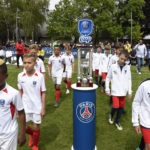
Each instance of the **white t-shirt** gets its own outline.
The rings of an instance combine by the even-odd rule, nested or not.
[[[68,54],[63,54],[65,55],[62,55],[63,60],[64,59],[66,66],[66,70],[64,71],[72,71],[72,63],[74,63],[74,56],[72,54],[66,55]]]
[[[0,56],[3,56],[4,58],[5,54],[3,49],[2,48],[0,51]]]
[[[18,126],[16,116],[16,112],[19,111],[23,110],[23,106],[21,98],[21,96],[20,92],[13,88],[7,84],[6,85],[4,89],[0,91],[0,139],[5,139],[10,138],[17,135],[18,131]]]
[[[65,63],[63,58],[62,57],[62,56],[55,57],[57,56],[53,55],[49,57],[48,64],[51,64],[52,66],[52,77],[61,77],[63,75],[64,63]]]
[[[25,111],[25,113],[29,113],[40,114],[41,112],[42,105],[41,92],[42,92],[46,91],[45,82],[43,74],[40,74],[42,73],[36,71],[32,76],[29,76],[24,72],[19,73],[18,78],[18,87],[21,91],[22,89],[22,99]]]
[[[6,51],[6,58],[12,57],[12,51],[8,50],[10,51]]]
[[[100,66],[100,60],[102,53],[93,53],[93,66],[94,70],[99,70]]]

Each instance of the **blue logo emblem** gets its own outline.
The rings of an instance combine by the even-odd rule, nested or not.
[[[92,20],[84,19],[83,20],[79,20],[78,23],[78,32],[82,35],[87,36],[91,34],[93,30],[93,21]]]
[[[91,102],[85,101],[87,102],[83,102],[77,105],[76,112],[77,118],[83,123],[90,123],[95,117],[95,104]]]
[[[33,81],[33,86],[35,87],[37,83],[36,81]]]
[[[5,103],[5,100],[4,99],[0,99],[0,107],[4,107]]]
[[[92,37],[90,36],[80,36],[79,41],[81,43],[89,43],[92,39]]]

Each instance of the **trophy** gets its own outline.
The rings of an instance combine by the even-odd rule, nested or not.
[[[77,83],[77,87],[93,87],[92,69],[92,64],[93,54],[93,50],[92,52],[91,48],[87,47],[81,47],[83,48],[79,48],[78,51],[78,72]]]

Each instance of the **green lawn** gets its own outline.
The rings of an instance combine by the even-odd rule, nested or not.
[[[136,67],[132,67],[132,81],[133,96],[131,100],[127,99],[126,104],[126,113],[122,115],[121,122],[122,127],[123,125],[124,131],[118,131],[114,125],[109,125],[108,120],[108,114],[110,110],[109,102],[109,98],[103,94],[100,93],[100,89],[97,90],[96,124],[96,143],[98,150],[135,150],[139,143],[141,136],[138,136],[134,133],[131,121],[131,107],[134,95],[140,82],[144,80],[150,76],[147,68],[145,67],[142,68],[142,75],[138,75],[136,72]],[[73,108],[72,103],[72,90],[70,95],[65,95],[65,85],[63,82],[61,88],[62,94],[59,108],[54,108],[53,105],[55,101],[55,91],[53,86],[52,81],[47,78],[46,83],[47,90],[46,117],[43,119],[41,127],[41,133],[39,145],[39,150],[70,150],[73,142],[73,125],[72,112]],[[17,70],[15,66],[8,66],[9,76],[7,82],[16,89],[17,87],[17,76],[21,69]],[[26,143],[22,148],[17,148],[20,150],[32,150],[28,146],[28,139]],[[72,79],[72,83],[75,83],[77,74],[76,72]],[[76,64],[76,71],[77,73],[77,62]],[[47,64],[46,67],[47,69]]]

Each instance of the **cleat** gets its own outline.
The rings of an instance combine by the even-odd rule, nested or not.
[[[31,147],[33,146],[33,136],[31,134],[29,137],[29,141],[28,146]]]
[[[101,93],[104,93],[104,89],[101,89]]]
[[[54,107],[58,107],[59,105],[57,101],[54,105]]]
[[[121,130],[119,131],[123,130],[123,127],[119,124],[121,123],[115,123],[116,126],[118,130]]]
[[[67,89],[66,94],[69,94],[70,93],[69,89]]]
[[[112,118],[110,113],[109,116],[109,123],[112,124],[114,123]]]

